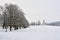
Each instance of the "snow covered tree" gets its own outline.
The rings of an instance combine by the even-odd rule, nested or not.
[[[4,20],[4,23],[3,24],[7,24],[6,26],[10,26],[10,32],[12,27],[14,27],[15,30],[18,29],[19,26],[20,28],[22,27],[25,28],[29,26],[29,24],[24,15],[24,12],[17,5],[14,5],[14,4],[10,4],[5,7],[5,11],[4,11],[5,13],[4,13],[6,17],[4,19],[6,19],[6,21]],[[4,26],[5,26],[5,25]]]

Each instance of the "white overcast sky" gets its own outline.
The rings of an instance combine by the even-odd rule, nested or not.
[[[17,4],[22,10],[23,8],[23,12],[24,11],[26,15],[25,15],[27,19],[30,23],[32,21],[36,21],[40,20],[42,22],[44,20],[46,20],[46,22],[59,21],[60,19],[60,0],[0,0],[0,5],[4,5],[6,3],[12,3]]]

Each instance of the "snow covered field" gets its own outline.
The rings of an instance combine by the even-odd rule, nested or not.
[[[60,27],[58,26],[49,26],[43,25],[45,26],[31,26],[25,29],[20,29],[22,30],[18,29],[20,30],[15,30],[14,32],[14,30],[10,32],[11,31],[6,32],[5,31],[4,33],[5,29],[1,29],[0,27],[0,40],[60,40]],[[2,32],[2,30],[3,30],[3,31]]]

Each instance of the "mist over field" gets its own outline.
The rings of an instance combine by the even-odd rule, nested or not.
[[[60,0],[0,0],[0,40],[60,40]]]

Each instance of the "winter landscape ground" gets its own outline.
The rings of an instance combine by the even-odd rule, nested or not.
[[[43,25],[45,26],[40,25],[42,26],[31,26],[25,29],[20,29],[22,30],[18,29],[20,30],[16,30],[5,32],[5,29],[1,29],[0,27],[0,40],[60,40],[60,26],[49,26]],[[8,28],[8,30],[9,30],[9,29]]]

